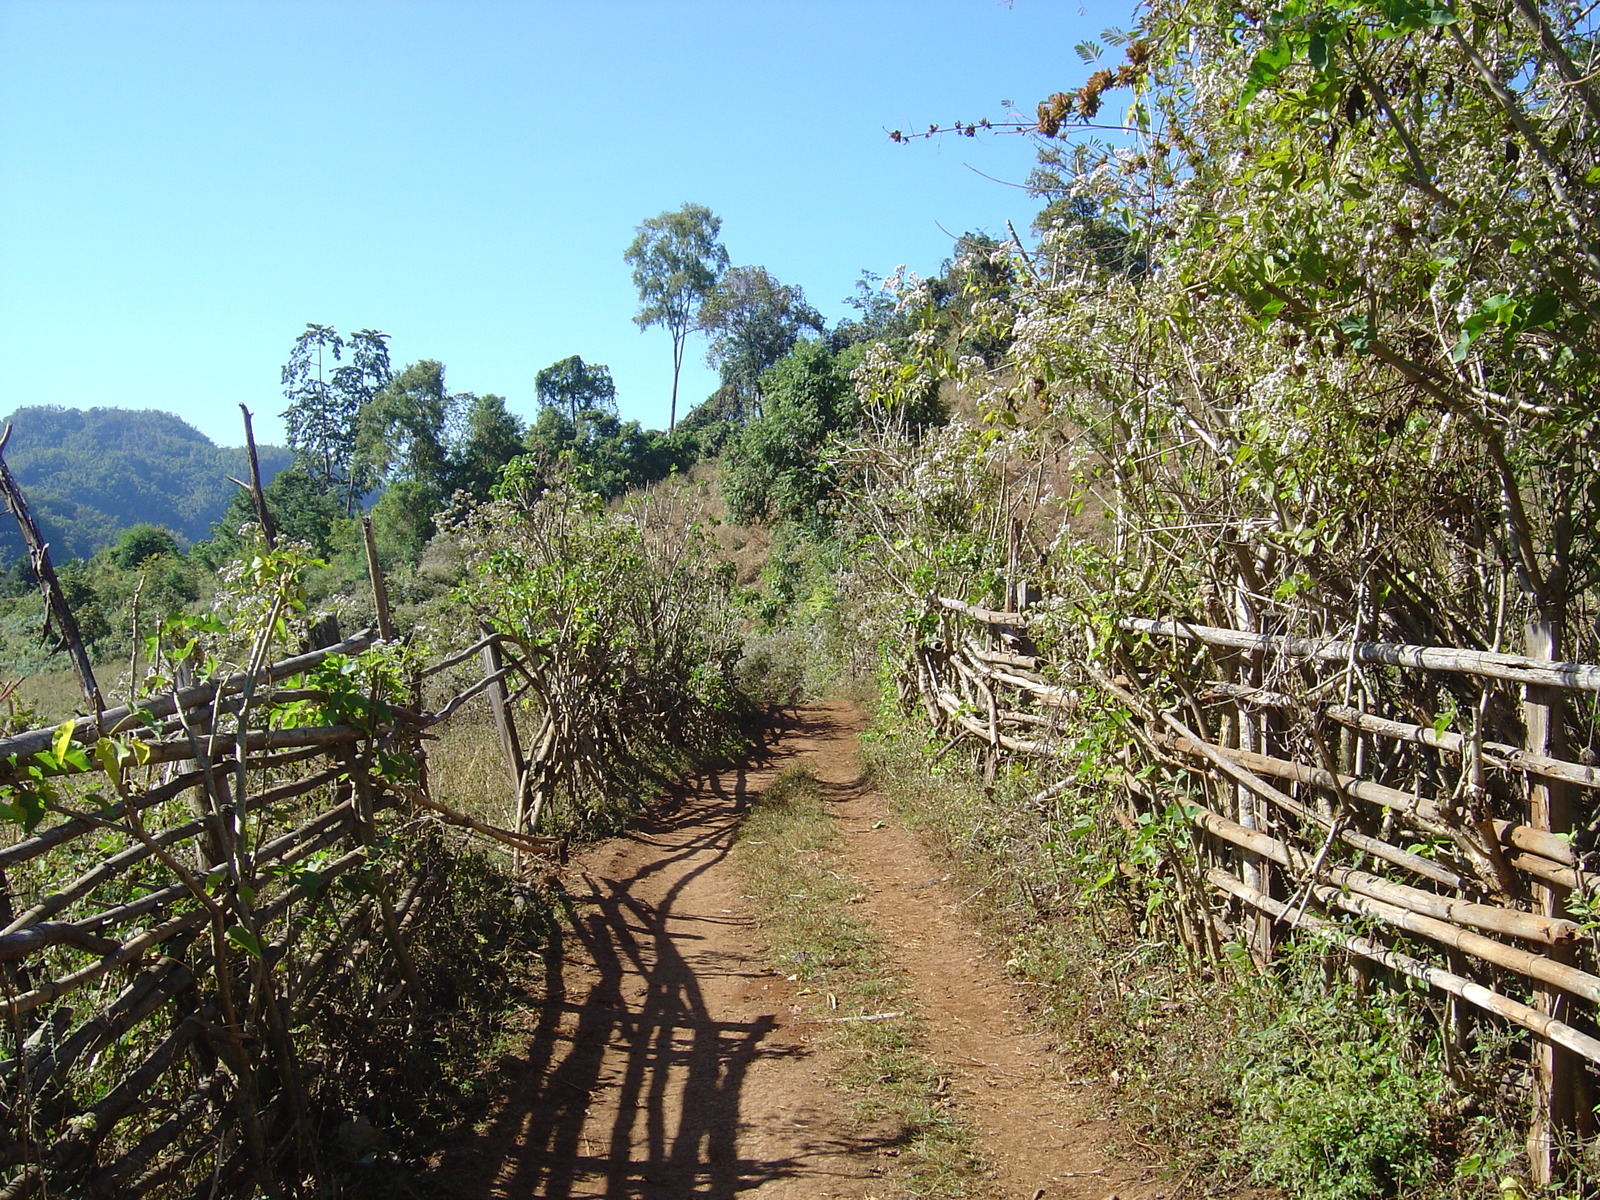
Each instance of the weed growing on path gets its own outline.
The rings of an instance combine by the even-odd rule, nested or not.
[[[945,1085],[934,1061],[921,1050],[918,1020],[908,1009],[901,981],[875,931],[849,911],[858,886],[843,870],[843,842],[827,810],[821,783],[807,768],[785,769],[756,801],[743,826],[736,854],[771,945],[771,963],[800,985],[808,1017],[827,1022],[824,1045],[840,1055],[846,1065],[842,1075],[863,1119],[891,1123],[900,1129],[907,1175],[901,1182],[907,1196],[953,1198],[983,1194],[973,1136],[952,1113],[942,1095]],[[864,1020],[884,1013],[904,1014],[877,1020]]]

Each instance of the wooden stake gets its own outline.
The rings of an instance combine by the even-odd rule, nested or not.
[[[516,821],[513,829],[523,833],[526,815],[527,779],[527,768],[514,722],[509,708],[508,694],[503,681],[501,658],[497,641],[486,641],[482,649],[482,662],[486,676],[495,680],[487,690],[491,709],[514,790]],[[486,637],[494,630],[485,622],[480,622],[480,630]]]
[[[1532,1048],[1533,1100],[1527,1144],[1532,1181],[1543,1188],[1555,1182],[1559,1173],[1560,1144],[1581,1131],[1583,1069],[1577,1057],[1551,1039],[1536,1040]],[[1530,754],[1561,759],[1565,740],[1562,694],[1558,689],[1530,684],[1524,690],[1525,747]],[[1528,788],[1529,824],[1535,831],[1558,835],[1571,833],[1573,818],[1570,788],[1563,782],[1533,776]],[[1561,652],[1562,630],[1558,620],[1542,615],[1531,621],[1526,631],[1526,649],[1530,658],[1556,661]],[[1572,1010],[1571,999],[1559,989],[1542,983],[1536,990],[1534,1008],[1554,1020],[1566,1023]],[[1565,915],[1566,888],[1541,880],[1532,889],[1537,913],[1557,920]],[[1553,946],[1548,953],[1559,962],[1570,963],[1573,957],[1571,946]]]
[[[386,641],[395,640],[395,633],[389,607],[385,578],[379,562],[371,517],[362,516],[362,530],[368,568],[373,594],[380,637]]]
[[[249,489],[266,545],[270,550],[276,547],[276,530],[265,500],[257,451],[253,436],[252,413],[242,402],[239,406],[243,415],[246,436],[248,463],[250,470],[250,482]]]
[[[104,705],[77,621],[66,600],[48,553],[48,546],[27,505],[21,489],[4,460],[3,453],[14,429],[9,421],[0,437],[0,493],[17,521],[24,541],[29,551],[37,582],[60,636],[61,643],[73,661],[86,702],[97,721]]]

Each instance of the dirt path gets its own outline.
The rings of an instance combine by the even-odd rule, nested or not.
[[[574,921],[550,963],[530,1056],[473,1156],[494,1176],[465,1194],[495,1200],[660,1197],[894,1197],[895,1129],[861,1126],[833,1082],[826,1053],[811,1047],[816,1032],[786,980],[766,967],[760,930],[727,855],[743,809],[783,766],[804,761],[821,779],[847,836],[863,909],[899,959],[927,1033],[927,1049],[946,1069],[952,1104],[974,1130],[993,1170],[993,1195],[1024,1200],[1151,1200],[1165,1193],[1099,1153],[1105,1134],[1081,1087],[1061,1078],[1046,1044],[1020,1017],[1025,1002],[988,957],[932,857],[887,815],[884,799],[864,786],[857,712],[843,704],[804,708],[757,762],[711,776],[668,811],[583,856],[567,877]]]

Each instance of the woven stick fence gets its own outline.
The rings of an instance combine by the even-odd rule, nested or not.
[[[509,849],[525,864],[555,852],[554,840],[487,824],[432,800],[421,751],[428,731],[483,691],[505,703],[504,671],[480,679],[431,712],[416,708],[413,694],[339,693],[312,681],[349,675],[328,670],[375,645],[369,631],[266,667],[152,697],[142,705],[0,739],[0,792],[13,807],[52,790],[30,834],[0,848],[0,1016],[7,1034],[0,1084],[5,1120],[0,1147],[0,1197],[290,1194],[327,1178],[320,1152],[329,1123],[346,1119],[320,1102],[318,1048],[329,1037],[404,1036],[426,1017],[432,999],[412,959],[414,938],[447,934],[429,912],[446,899],[426,845],[445,823]],[[287,712],[354,711],[363,719],[272,727]],[[458,664],[458,655],[428,669],[433,674]],[[410,853],[391,854],[394,840],[408,840]]]
[[[1077,715],[1109,704],[1128,714],[1121,770],[1113,785],[1116,817],[1128,826],[1175,813],[1191,834],[1169,863],[1179,894],[1177,933],[1194,957],[1220,956],[1225,942],[1246,945],[1263,968],[1288,930],[1307,930],[1387,973],[1406,976],[1451,997],[1452,1037],[1470,1037],[1469,1007],[1532,1033],[1530,1149],[1587,1131],[1583,1115],[1592,1111],[1590,1084],[1600,1063],[1600,971],[1593,927],[1572,918],[1588,909],[1594,890],[1580,848],[1592,842],[1593,829],[1573,828],[1569,794],[1600,791],[1600,768],[1549,752],[1563,742],[1550,731],[1591,724],[1600,666],[1445,648],[1273,636],[1178,621],[1123,618],[1098,652],[1048,664],[1031,635],[1031,613],[936,599],[937,631],[919,639],[911,672],[917,685],[908,691],[951,740],[975,740],[993,760],[1007,754],[1070,764]],[[1428,715],[1452,709],[1470,726],[1465,733]],[[1068,633],[1068,641],[1096,650],[1088,628]]]
[[[373,1130],[346,1102],[384,1039],[426,1038],[436,999],[416,962],[415,946],[447,941],[456,930],[443,825],[512,852],[514,869],[560,852],[556,839],[535,836],[537,777],[516,746],[507,678],[535,675],[499,633],[431,665],[396,671],[396,642],[369,525],[364,532],[379,627],[345,639],[319,625],[325,645],[272,663],[262,662],[282,607],[266,616],[245,669],[171,688],[107,710],[39,529],[2,457],[10,426],[0,436],[0,497],[20,525],[51,623],[76,668],[90,715],[0,739],[0,813],[13,835],[0,856],[0,1197],[287,1195],[328,1188],[349,1163],[329,1163],[327,1146],[343,1141],[346,1160],[364,1150]],[[425,745],[433,730],[484,693],[502,730],[517,827],[502,829],[436,801],[429,790]],[[484,674],[429,710],[422,702],[426,681],[482,656]],[[269,553],[274,544],[246,409],[252,493]]]

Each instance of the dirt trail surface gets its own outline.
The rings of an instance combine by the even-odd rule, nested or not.
[[[926,1033],[925,1049],[943,1066],[950,1103],[973,1130],[993,1174],[988,1188],[994,1197],[1154,1200],[1164,1189],[1099,1153],[1108,1134],[1083,1086],[1061,1076],[1047,1042],[1022,1019],[1025,1000],[988,955],[936,861],[888,815],[884,799],[865,786],[855,709],[838,704],[808,707],[773,735],[761,759],[712,776],[630,834],[585,853],[566,876],[575,921],[551,954],[532,1047],[471,1157],[483,1166],[483,1182],[462,1194],[497,1200],[706,1196],[893,1198],[903,1193],[895,1181],[900,1130],[855,1121],[826,1050],[813,1046],[825,1031],[797,1001],[795,985],[768,967],[757,917],[728,856],[743,810],[781,768],[800,761],[815,771],[847,836],[863,912],[877,928],[909,980],[910,999]]]

